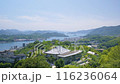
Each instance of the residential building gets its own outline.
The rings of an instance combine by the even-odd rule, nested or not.
[[[6,51],[0,51],[0,62],[2,62],[13,63],[22,59],[26,59],[26,55],[24,54],[14,55],[14,52],[13,52],[9,50],[4,50]]]
[[[90,54],[95,55],[95,52],[89,51],[86,53]]]

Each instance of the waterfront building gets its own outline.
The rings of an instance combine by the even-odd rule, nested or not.
[[[27,46],[25,45],[27,44],[23,43],[23,47]]]

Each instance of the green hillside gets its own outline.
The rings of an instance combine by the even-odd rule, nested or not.
[[[118,26],[112,26],[106,27],[106,26],[99,28],[95,29],[88,34],[91,35],[102,35],[115,36],[120,36],[120,25]]]
[[[106,47],[107,48],[115,46],[119,44],[120,42],[120,37],[117,37],[111,40],[100,44],[99,47],[101,48]]]
[[[105,49],[101,55],[99,62],[101,68],[120,68],[120,45],[116,45],[118,46],[111,47],[110,49],[106,50]]]
[[[35,40],[40,39],[46,39],[52,37],[67,37],[65,34],[57,32],[51,31],[25,31],[11,30],[0,30],[0,42],[3,41],[10,42],[15,40],[13,39],[31,39]]]

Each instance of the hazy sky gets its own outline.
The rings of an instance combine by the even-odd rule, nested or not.
[[[0,29],[10,29],[29,30],[50,30],[69,31],[73,31],[89,29],[93,28],[97,28],[103,26],[107,26],[120,25],[120,0],[0,0]]]

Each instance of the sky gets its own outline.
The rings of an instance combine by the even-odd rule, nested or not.
[[[84,30],[102,27],[103,26],[113,26],[120,25],[120,0],[0,0],[0,29],[16,29],[24,31],[25,30],[48,30],[67,31],[75,31]]]

